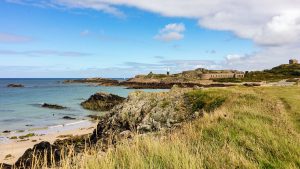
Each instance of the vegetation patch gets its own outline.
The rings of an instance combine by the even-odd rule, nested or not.
[[[208,92],[201,90],[197,90],[189,92],[185,95],[186,103],[186,104],[192,112],[203,110],[207,112],[211,112],[218,108],[219,107],[224,103],[227,97],[216,92],[210,91],[212,92]]]
[[[19,139],[23,139],[35,136],[35,134],[33,133],[28,133],[28,134],[21,136],[19,136]]]

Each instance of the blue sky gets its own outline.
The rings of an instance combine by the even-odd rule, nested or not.
[[[257,53],[262,53],[270,50],[275,51],[280,49],[273,49],[275,45],[261,44],[265,41],[258,41],[254,38],[250,38],[232,28],[227,28],[217,23],[200,23],[207,22],[206,18],[173,14],[169,14],[139,6],[118,4],[106,4],[109,10],[96,8],[98,2],[89,5],[88,1],[83,1],[83,6],[74,5],[72,0],[65,0],[61,2],[57,0],[45,0],[41,1],[25,0],[9,0],[0,2],[0,77],[93,77],[97,76],[108,77],[130,77],[140,73],[146,73],[150,71],[159,72],[165,72],[168,67],[174,72],[202,67],[213,69],[260,69],[277,64],[284,59],[262,66],[250,59],[257,57]],[[110,8],[115,9],[120,13],[111,12]],[[253,66],[248,65],[253,62]]]

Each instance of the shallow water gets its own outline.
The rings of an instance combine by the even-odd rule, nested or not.
[[[125,97],[129,94],[128,93],[134,91],[131,89],[126,89],[122,87],[113,87],[95,86],[87,84],[63,84],[62,81],[66,79],[0,79],[0,134],[5,130],[15,131],[20,130],[29,130],[35,128],[41,128],[53,126],[64,125],[87,119],[86,116],[90,114],[96,114],[100,113],[86,110],[81,107],[80,103],[91,95],[99,91],[113,93]],[[65,110],[54,110],[40,107],[42,103],[58,104],[69,108]],[[26,86],[23,88],[7,88],[6,86],[12,83],[20,83]],[[64,116],[76,117],[76,120],[66,120],[61,118]],[[159,90],[145,90],[148,91],[161,91]]]

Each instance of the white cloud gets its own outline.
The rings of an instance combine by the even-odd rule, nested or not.
[[[123,14],[119,7],[122,6],[132,7],[160,14],[164,16],[171,17],[190,18],[198,21],[199,26],[214,30],[229,31],[241,38],[250,39],[259,47],[260,51],[256,53],[244,54],[238,54],[248,56],[241,59],[230,60],[230,64],[240,67],[262,68],[262,64],[271,65],[278,64],[292,57],[299,59],[300,55],[299,47],[300,41],[300,0],[208,0],[144,0],[47,0],[41,2],[47,2],[53,5],[64,6],[68,8],[93,9],[117,15]],[[161,34],[156,38],[167,41],[182,39],[184,35],[177,31]],[[32,2],[32,0],[9,0],[12,1]]]
[[[162,29],[159,32],[154,38],[158,40],[166,41],[167,42],[176,40],[180,40],[184,38],[183,32],[185,31],[185,25],[182,23],[172,23],[167,25]]]

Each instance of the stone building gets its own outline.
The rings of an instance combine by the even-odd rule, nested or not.
[[[230,78],[244,78],[244,73],[242,72],[226,72],[222,73],[205,73],[201,75],[201,79],[207,79],[205,80],[211,79],[215,79]]]
[[[181,77],[188,78],[192,78],[197,79],[199,78],[203,80],[215,79],[228,78],[244,78],[244,72],[242,72],[234,70],[208,70],[203,68],[199,68],[199,69],[189,71],[185,71],[180,74]]]
[[[289,64],[298,64],[298,60],[294,59],[290,59],[289,62]]]

